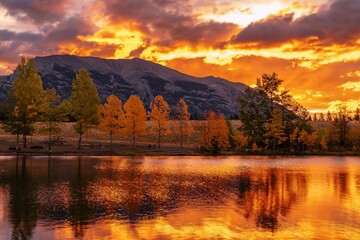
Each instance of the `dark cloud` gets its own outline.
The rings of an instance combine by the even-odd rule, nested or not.
[[[36,34],[28,32],[17,33],[12,31],[6,30],[6,29],[4,30],[0,30],[0,41],[11,41],[15,40],[20,41],[31,41],[29,42],[41,40],[44,37],[40,34]]]
[[[59,52],[62,44],[70,43],[75,44],[78,48],[91,47],[95,47],[86,45],[86,43],[81,41],[78,37],[94,33],[96,29],[92,24],[87,22],[83,19],[78,17],[73,17],[64,20],[48,29],[49,30],[40,33],[20,32],[16,32],[5,29],[0,29],[0,55],[2,61],[7,61],[12,63],[17,62],[20,55],[30,55],[28,56],[53,54]],[[107,52],[112,51],[114,47],[104,48],[102,45],[98,52]]]
[[[295,19],[293,18],[294,14],[288,14],[284,16],[271,16],[268,18],[261,21],[252,23],[244,29],[237,35],[233,37],[232,42],[239,43],[245,43],[254,42],[264,44],[275,44],[284,42],[295,39],[302,39],[310,37],[315,37],[324,45],[335,43],[344,44],[352,43],[357,40],[360,35],[360,1],[348,0],[333,0],[327,5],[322,7],[318,12]]]
[[[29,20],[36,23],[54,22],[57,21],[65,16],[67,11],[66,7],[71,0],[0,0],[0,6],[2,6],[6,9],[8,14],[12,16],[21,20]]]
[[[106,9],[106,15],[109,15],[113,21],[132,21],[136,23],[135,26],[148,37],[153,39],[153,43],[157,45],[173,47],[178,44],[184,43],[195,46],[201,44],[208,46],[216,46],[216,43],[220,41],[222,42],[228,40],[234,32],[238,30],[237,25],[229,23],[221,23],[209,21],[205,22],[200,21],[191,13],[191,6],[188,1],[160,0],[128,0],[116,1],[105,1]]]
[[[89,22],[79,17],[75,16],[61,22],[48,32],[46,38],[47,41],[58,42],[72,42],[78,39],[76,38],[80,35],[86,35],[93,34],[96,30],[96,28]]]

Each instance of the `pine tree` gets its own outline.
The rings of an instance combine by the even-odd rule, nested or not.
[[[77,121],[73,126],[75,131],[79,134],[78,149],[81,149],[82,135],[93,125],[98,123],[98,108],[100,100],[96,87],[88,73],[86,69],[80,69],[76,76],[76,77],[72,84],[72,93],[70,97],[65,102],[64,100],[64,105],[69,115],[73,117]]]
[[[273,147],[273,151],[275,151],[277,146],[284,142],[287,138],[286,136],[285,138],[285,134],[282,116],[282,112],[279,107],[278,109],[277,106],[272,112],[272,117],[269,122],[265,124],[265,128],[267,131],[264,135],[265,137],[269,137],[271,140]]]
[[[145,135],[146,133],[146,111],[144,107],[143,103],[139,97],[140,96],[132,95],[127,101],[124,105],[125,120],[124,121],[125,128],[124,129],[124,134],[131,137],[131,142],[134,148],[135,144],[136,138],[138,136]]]
[[[163,98],[160,94],[154,98],[154,100],[150,105],[151,110],[149,113],[149,115],[151,127],[152,132],[158,136],[158,146],[160,149],[161,143],[161,137],[170,133],[169,124],[169,120],[170,108],[168,104]]]
[[[182,149],[183,145],[184,137],[189,135],[193,132],[193,128],[189,121],[190,119],[190,115],[187,104],[186,104],[185,100],[181,98],[177,104],[175,108],[176,122],[174,125],[174,134],[180,136],[180,146]]]
[[[17,135],[17,147],[19,150],[19,135],[23,134],[23,147],[26,148],[27,141],[26,140],[26,135],[31,135],[34,131],[34,123],[39,121],[46,105],[46,100],[45,91],[43,90],[42,81],[35,66],[35,62],[34,59],[29,59],[21,58],[20,62],[17,67],[17,74],[9,93],[10,101],[12,103],[11,110],[4,122],[4,130]]]
[[[110,143],[110,147],[112,150],[113,142],[113,135],[116,134],[120,134],[122,129],[124,128],[124,121],[125,117],[123,109],[122,102],[118,97],[114,95],[110,95],[107,99],[106,103],[105,103],[99,107],[99,117],[100,115],[99,128],[100,130],[107,133],[109,135]]]

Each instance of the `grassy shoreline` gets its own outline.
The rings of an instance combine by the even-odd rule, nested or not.
[[[277,156],[296,156],[300,157],[311,156],[360,156],[360,152],[349,151],[341,152],[317,152],[293,153],[284,151],[280,152],[259,151],[255,152],[223,151],[216,155],[209,153],[201,153],[196,147],[186,147],[182,149],[180,147],[172,146],[164,146],[160,148],[155,148],[149,149],[147,145],[136,145],[134,148],[129,145],[114,146],[111,150],[109,146],[105,146],[97,148],[85,148],[78,150],[75,145],[65,145],[63,146],[53,146],[51,151],[47,150],[47,146],[43,146],[43,149],[39,149],[21,148],[19,151],[6,149],[4,146],[0,149],[0,156],[14,156],[18,155],[39,156],[112,156],[270,156],[268,157]]]

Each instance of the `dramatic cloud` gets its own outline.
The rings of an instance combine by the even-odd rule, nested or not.
[[[6,9],[8,14],[17,18],[24,21],[29,20],[37,23],[52,22],[57,21],[65,16],[68,9],[72,0],[12,0],[0,0],[0,6],[2,6]]]
[[[96,31],[96,27],[92,24],[82,18],[76,16],[70,18],[63,21],[58,24],[46,34],[46,40],[50,41],[61,42],[65,42],[77,40],[77,36],[82,36],[92,34]]]
[[[271,16],[266,19],[252,23],[231,40],[238,43],[247,43],[251,42],[267,44],[281,43],[297,39],[301,39],[312,38],[326,45],[335,44],[352,44],[358,40],[360,36],[360,25],[358,24],[360,21],[360,1],[348,0],[333,0],[327,5],[322,7],[318,12],[309,15],[294,19],[294,13],[283,15],[285,16]]]
[[[0,40],[1,42],[10,41],[16,41],[33,42],[42,39],[42,35],[38,34],[30,33],[32,32],[27,32],[17,33],[12,31],[6,30],[0,30]]]
[[[109,15],[112,21],[133,21],[136,28],[153,40],[153,44],[163,46],[176,46],[176,44],[184,42],[190,45],[195,45],[218,46],[219,42],[227,41],[238,29],[238,25],[231,23],[223,23],[211,21],[199,21],[196,17],[192,15],[192,9],[188,1],[160,0],[123,0],[121,1],[108,1],[104,2],[106,10],[106,15]]]

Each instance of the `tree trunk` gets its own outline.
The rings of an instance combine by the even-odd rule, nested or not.
[[[112,144],[113,146],[112,132],[111,130],[109,135],[110,137],[110,147],[111,151],[113,148]]]
[[[181,150],[183,147],[183,126],[181,122],[180,129],[180,140]]]
[[[27,143],[26,134],[23,134],[23,147],[26,148],[27,147]]]
[[[274,139],[273,142],[273,152],[275,152],[276,148],[276,139]]]
[[[78,150],[82,149],[81,148],[82,135],[80,132],[79,136],[78,145]]]
[[[158,148],[160,148],[161,134],[161,127],[160,129],[161,126],[159,121],[158,123]]]
[[[134,149],[135,144],[135,140],[136,130],[136,126],[134,121],[133,123],[133,127],[132,131],[133,129],[132,136],[132,146]]]
[[[49,134],[48,138],[49,136],[48,141],[48,150],[51,151],[51,134],[52,122],[49,122]]]
[[[20,136],[18,132],[17,135],[17,144],[16,149],[17,151],[20,150]]]

